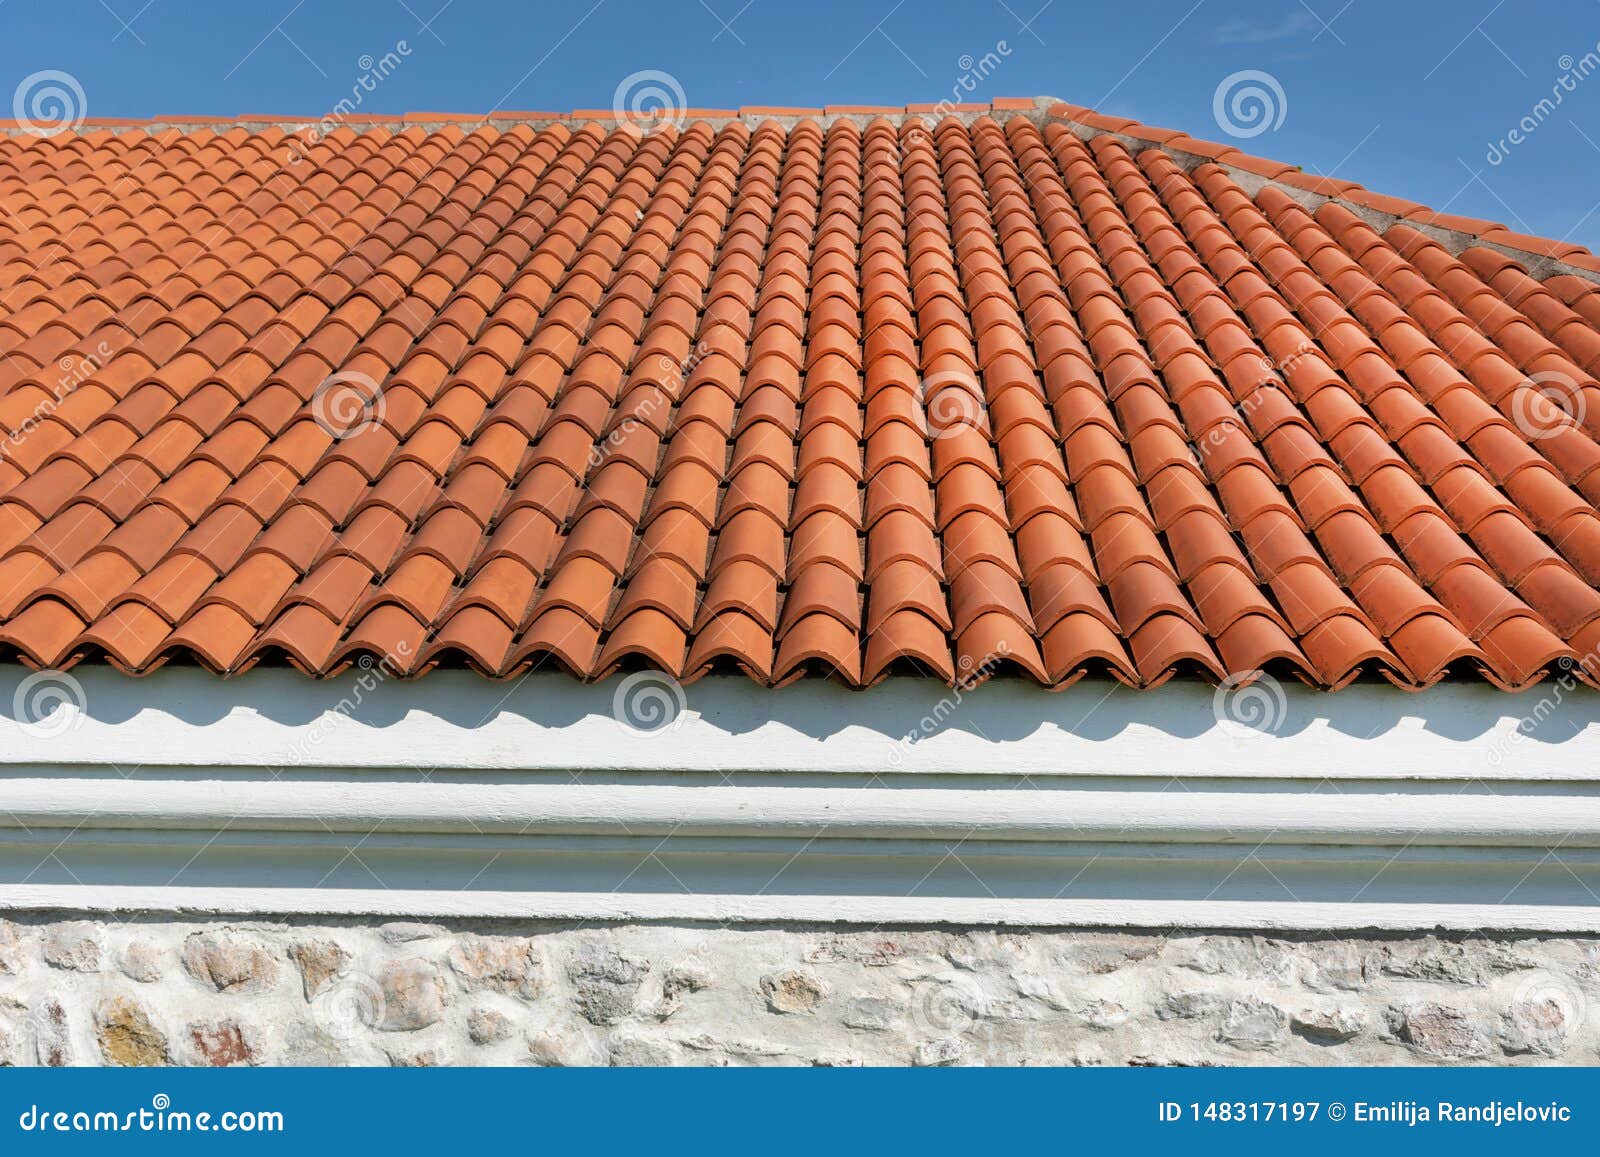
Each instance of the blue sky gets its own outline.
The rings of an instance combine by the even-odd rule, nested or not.
[[[537,110],[610,107],[621,79],[646,68],[671,74],[692,107],[932,102],[949,97],[968,60],[995,53],[1000,62],[969,99],[1046,94],[1212,139],[1227,139],[1212,112],[1222,79],[1245,69],[1268,73],[1282,90],[1282,123],[1238,143],[1247,151],[1351,178],[1373,189],[1600,249],[1600,5],[1592,0],[1409,2],[1402,0],[1188,0],[1108,3],[1067,0],[857,0],[684,0],[678,3],[596,0],[541,4],[478,0],[265,0],[259,3],[203,4],[166,0],[14,0],[0,7],[0,94],[42,69],[67,71],[82,85],[90,116],[265,113],[321,116],[351,94],[369,59],[395,53],[401,64],[363,97],[362,112]],[[1533,127],[1518,144],[1508,137],[1525,117]],[[1536,107],[1560,89],[1560,104]]]

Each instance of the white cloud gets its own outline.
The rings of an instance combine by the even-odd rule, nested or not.
[[[1313,12],[1303,9],[1296,12],[1290,12],[1277,22],[1267,22],[1238,18],[1227,21],[1218,26],[1215,33],[1215,41],[1224,44],[1247,44],[1264,43],[1286,39],[1315,31],[1321,23]]]

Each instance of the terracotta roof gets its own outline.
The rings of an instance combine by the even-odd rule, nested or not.
[[[1150,686],[1178,673],[1217,679],[1263,669],[1328,687],[1379,674],[1410,688],[1473,673],[1511,688],[1586,661],[1600,641],[1600,288],[1592,255],[1130,122],[1025,99],[957,109],[732,110],[644,131],[594,115],[503,114],[453,125],[436,113],[296,134],[264,122],[90,126],[68,134],[0,136],[0,652],[46,667],[97,657],[136,672],[178,659],[229,672],[281,661],[321,675],[376,657],[408,674],[462,663],[499,676],[553,663],[587,679],[643,664],[686,678],[729,667],[774,684],[813,672],[861,685],[913,668],[952,678],[1009,670],[1057,687],[1092,672]]]

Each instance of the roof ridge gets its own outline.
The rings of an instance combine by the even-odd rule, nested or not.
[[[1381,233],[1401,221],[1443,245],[1453,256],[1478,245],[1528,264],[1528,273],[1538,281],[1565,274],[1600,284],[1600,257],[1579,244],[1511,231],[1504,223],[1446,213],[1404,198],[1374,193],[1355,181],[1306,174],[1300,166],[1246,153],[1237,147],[1122,117],[1114,117],[1048,95],[1028,98],[996,98],[986,103],[911,103],[906,105],[742,106],[736,109],[670,108],[641,113],[620,113],[615,109],[576,109],[566,112],[492,110],[485,114],[420,111],[394,115],[344,114],[311,117],[250,114],[222,117],[185,114],[144,119],[85,117],[61,131],[142,129],[150,131],[215,129],[220,126],[297,131],[313,127],[364,129],[370,127],[420,128],[579,125],[615,126],[640,121],[761,124],[774,120],[789,127],[809,120],[869,122],[883,118],[899,124],[913,118],[952,117],[967,124],[994,114],[1024,115],[1039,123],[1064,123],[1084,139],[1109,134],[1136,151],[1157,147],[1191,171],[1203,164],[1216,164],[1253,196],[1265,187],[1276,188],[1313,210],[1330,201],[1351,211]],[[26,120],[0,119],[0,136],[37,132]]]
[[[617,125],[645,121],[676,122],[746,122],[822,120],[828,121],[887,118],[895,121],[945,114],[966,122],[991,113],[1038,113],[1055,98],[1033,97],[1029,98],[996,98],[991,102],[955,103],[948,101],[890,106],[865,105],[789,106],[755,105],[729,109],[686,107],[623,113],[615,109],[574,109],[567,112],[497,109],[484,113],[415,111],[399,114],[328,114],[312,116],[244,113],[233,116],[209,116],[192,114],[160,115],[148,118],[85,117],[42,134],[26,120],[0,117],[0,135],[51,135],[97,129],[162,131],[173,128],[200,130],[221,126],[303,128],[330,123],[338,128],[398,127],[579,124]]]
[[[1510,231],[1503,223],[1445,213],[1409,199],[1371,192],[1356,181],[1307,174],[1297,165],[1247,154],[1235,146],[1190,136],[1180,131],[1151,126],[1132,119],[1107,116],[1090,109],[1051,98],[1040,98],[1046,120],[1069,125],[1084,139],[1109,134],[1138,152],[1153,146],[1170,155],[1190,171],[1206,163],[1218,165],[1253,198],[1264,187],[1277,188],[1311,210],[1331,201],[1351,211],[1381,234],[1396,223],[1405,223],[1444,245],[1456,257],[1467,248],[1482,246],[1529,264],[1528,273],[1539,281],[1564,273],[1600,284],[1600,258],[1579,244]]]

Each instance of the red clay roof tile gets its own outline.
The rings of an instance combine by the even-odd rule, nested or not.
[[[733,669],[774,686],[811,674],[861,687],[903,670],[970,682],[1008,671],[1057,687],[1094,672],[1137,685],[1278,670],[1324,688],[1375,675],[1412,688],[1472,672],[1513,689],[1567,665],[1588,680],[1600,671],[1600,297],[1587,251],[1429,209],[1186,136],[1068,105],[1001,99],[991,106],[708,110],[609,129],[615,113],[525,114],[375,118],[304,143],[300,161],[278,164],[279,129],[0,137],[0,265],[11,288],[0,305],[0,653],[42,666],[98,656],[136,673],[182,658],[228,673],[274,661],[326,676],[358,661],[412,676],[446,663],[505,677],[549,661],[584,679],[643,664],[686,678]],[[1409,224],[1371,225],[1374,214],[1472,235],[1454,250]],[[229,175],[204,199],[186,192],[194,170]],[[1311,209],[1279,185],[1335,198]],[[115,189],[108,209],[86,212],[93,191]]]

